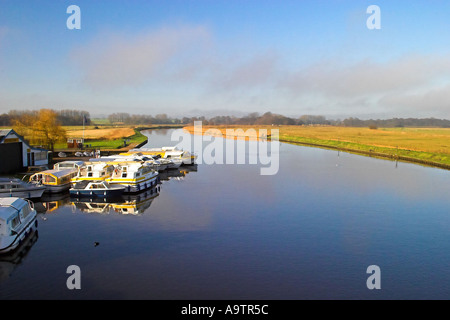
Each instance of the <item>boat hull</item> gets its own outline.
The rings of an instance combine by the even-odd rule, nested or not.
[[[119,197],[124,193],[124,189],[122,188],[118,189],[100,190],[86,190],[70,189],[70,192],[69,190],[71,196],[80,197],[102,198],[112,198]]]
[[[154,175],[152,178],[141,181],[137,181],[129,182],[125,180],[118,179],[114,179],[108,180],[109,183],[113,185],[121,185],[125,186],[125,190],[124,193],[137,193],[151,188],[157,185],[159,177],[159,175]]]
[[[2,236],[0,239],[0,254],[8,253],[14,250],[23,243],[24,240],[37,229],[38,224],[36,219],[37,215],[35,214],[33,218],[29,222],[18,234],[11,236]]]
[[[61,193],[65,192],[69,190],[71,186],[71,183],[65,183],[67,184],[55,185],[43,185],[46,187],[45,192],[48,193]]]
[[[0,197],[16,197],[30,199],[40,198],[43,194],[46,189],[44,188],[31,188],[33,189],[15,190],[11,190],[13,189],[8,190],[4,190],[0,191]]]

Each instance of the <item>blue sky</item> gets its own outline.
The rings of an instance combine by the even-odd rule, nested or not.
[[[119,112],[154,115],[161,113],[177,116],[199,114],[242,114],[269,111],[286,115],[319,114],[332,118],[354,116],[366,118],[413,117],[450,118],[450,39],[447,35],[450,28],[450,3],[446,1],[373,1],[354,0],[304,1],[247,0],[147,1],[20,1],[0,0],[0,113],[15,109],[34,109],[43,108],[88,110],[92,115]],[[72,4],[79,5],[81,12],[81,30],[70,30],[66,27],[67,7]],[[368,30],[366,22],[370,15],[365,11],[370,4],[379,6],[381,14],[381,30]]]

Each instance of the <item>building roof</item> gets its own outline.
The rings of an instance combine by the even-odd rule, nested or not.
[[[0,136],[4,136],[8,134],[12,129],[0,129]]]
[[[39,147],[31,147],[28,142],[24,139],[24,137],[20,135],[15,131],[12,129],[0,129],[0,143],[4,143],[3,142],[7,135],[11,133],[12,132],[24,143],[31,149],[35,151],[37,150],[42,151],[48,151],[47,149]]]
[[[3,142],[4,138],[13,130],[11,129],[0,129],[0,143]]]

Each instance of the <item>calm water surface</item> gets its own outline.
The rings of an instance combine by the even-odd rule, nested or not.
[[[38,234],[28,247],[15,255],[0,258],[0,299],[322,299],[450,299],[450,172],[406,163],[399,163],[326,150],[280,144],[280,171],[274,176],[261,176],[259,165],[200,165],[193,171],[173,173],[171,177],[164,177],[158,194],[141,195],[136,205],[77,203],[67,197],[52,198],[35,205],[40,208]],[[175,145],[171,140],[172,130],[147,131],[150,146]],[[377,264],[381,269],[381,290],[368,290],[366,268]],[[68,265],[78,265],[81,270],[81,290],[67,290]]]

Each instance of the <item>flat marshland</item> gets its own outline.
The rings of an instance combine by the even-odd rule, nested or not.
[[[279,140],[283,142],[294,143],[319,147],[336,149],[379,157],[384,157],[420,163],[450,169],[450,128],[382,128],[372,129],[365,127],[314,126],[257,126],[243,125],[220,126],[202,126],[203,132],[214,128],[220,130],[225,137],[226,129],[242,129],[240,135],[250,129],[255,129],[260,134],[260,129],[266,129],[269,138],[272,129],[279,129]],[[184,128],[194,134],[194,126]],[[242,138],[242,136],[235,136],[235,138]]]

